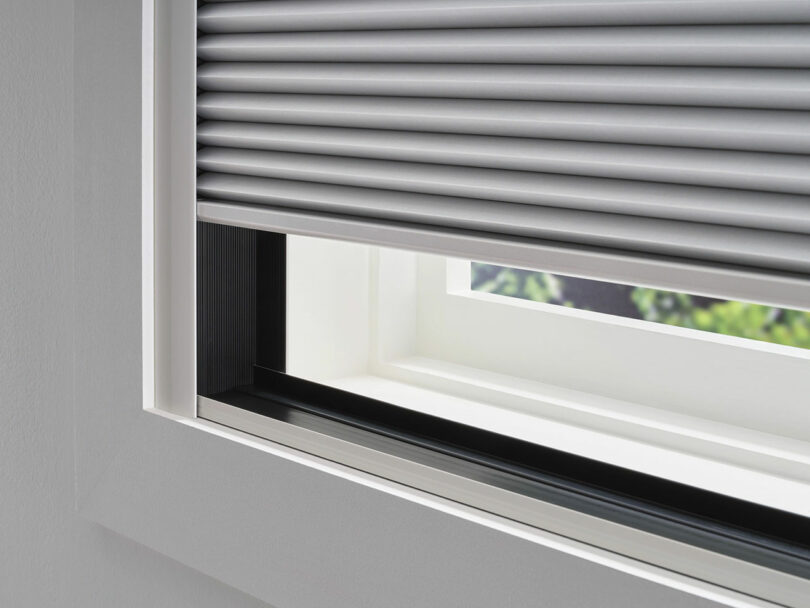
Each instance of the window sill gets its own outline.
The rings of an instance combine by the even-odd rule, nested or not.
[[[410,357],[376,365],[376,375],[358,375],[322,381],[331,386],[423,412],[609,463],[810,517],[810,446],[803,442],[730,425],[515,378],[422,357]]]

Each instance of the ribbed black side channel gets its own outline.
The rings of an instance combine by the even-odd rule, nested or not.
[[[198,374],[198,395],[211,395],[253,382],[253,370],[256,365],[279,371],[285,370],[286,236],[281,234],[202,222],[198,222],[197,234],[198,300],[197,304]]]
[[[255,231],[242,228],[199,222],[197,229],[197,260],[198,284],[197,288],[198,394],[207,395],[253,382],[253,365],[256,361],[256,317],[257,240]]]

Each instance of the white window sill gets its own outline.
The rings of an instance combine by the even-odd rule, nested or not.
[[[634,470],[810,517],[810,447],[807,443],[703,419],[560,388],[422,357],[410,357],[377,365],[378,375],[357,375],[323,381],[332,386],[433,415]]]

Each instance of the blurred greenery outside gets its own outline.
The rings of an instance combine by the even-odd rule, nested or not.
[[[483,292],[654,322],[802,348],[810,348],[810,312],[791,310],[743,302],[721,300],[668,291],[581,279],[473,262],[470,287],[475,291]]]

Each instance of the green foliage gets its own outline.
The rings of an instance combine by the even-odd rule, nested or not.
[[[685,327],[695,328],[692,318],[694,311],[691,295],[681,293],[662,291],[648,288],[636,287],[631,293],[631,297],[644,320]]]
[[[686,294],[676,293],[638,287],[634,289],[631,297],[645,320],[716,333],[804,348],[810,348],[810,313],[736,301],[724,301],[711,304],[705,308],[695,306],[692,297]]]
[[[471,284],[473,290],[546,303],[562,303],[562,283],[559,277],[548,273],[529,271],[482,264],[473,264],[473,274]]]
[[[628,292],[639,318],[659,323],[803,348],[810,348],[810,312],[783,309],[762,305],[733,301],[708,300],[704,298],[694,298],[687,294],[637,287]],[[588,302],[586,298],[572,302],[565,292],[566,278],[550,274],[475,263],[473,267],[471,286],[474,290],[540,302],[571,306],[582,309],[600,310],[599,302]],[[626,293],[616,291],[618,297],[627,298]]]

